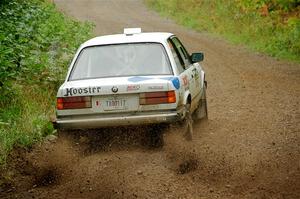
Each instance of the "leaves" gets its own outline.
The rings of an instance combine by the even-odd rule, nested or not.
[[[53,128],[48,116],[54,113],[54,104],[55,94],[58,86],[65,76],[68,66],[75,51],[82,42],[91,37],[91,33],[92,25],[88,23],[80,23],[66,17],[56,10],[55,6],[46,0],[0,0],[0,109],[0,164],[5,162],[5,158],[11,149],[16,145],[25,146],[29,146],[43,137],[53,132]]]
[[[91,36],[89,33],[93,25],[87,23],[82,24],[65,17],[60,13],[56,11],[54,6],[42,0],[28,0],[26,1],[16,0],[11,1],[0,4],[0,83],[1,89],[9,81],[23,80],[27,83],[37,83],[46,82],[51,79],[50,85],[55,84],[55,79],[59,81],[64,74],[62,68],[66,71],[70,57],[64,55],[74,53],[77,47],[85,40]],[[45,70],[50,77],[46,78],[42,75]],[[64,48],[68,45],[68,49]],[[61,72],[58,75],[57,71]]]

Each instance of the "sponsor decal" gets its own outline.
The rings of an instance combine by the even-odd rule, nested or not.
[[[76,88],[70,87],[72,88],[67,88],[66,87],[64,96],[66,97],[75,95],[90,94],[96,94],[100,92],[101,91],[101,87],[92,87],[80,88]]]
[[[181,88],[180,87],[180,82],[178,78],[176,77],[171,80],[173,84],[173,86],[177,89]]]
[[[186,87],[188,84],[188,79],[187,75],[185,75],[182,77],[183,85],[184,86]]]
[[[192,71],[194,76],[196,80],[199,79],[199,73],[197,69],[195,67]]]
[[[162,85],[155,85],[153,86],[149,86],[148,89],[155,90],[160,90],[164,88],[164,86]]]
[[[127,87],[127,91],[135,91],[140,89],[140,85],[128,85]]]

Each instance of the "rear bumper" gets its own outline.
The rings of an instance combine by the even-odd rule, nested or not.
[[[118,126],[142,125],[152,124],[165,123],[173,123],[183,119],[185,113],[183,108],[181,109],[172,111],[154,112],[134,114],[104,114],[86,115],[82,115],[68,116],[58,117],[53,123],[55,128],[62,129],[87,129]]]

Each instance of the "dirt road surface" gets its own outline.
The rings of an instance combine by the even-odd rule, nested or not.
[[[300,198],[300,65],[274,59],[258,53],[250,52],[242,47],[231,45],[224,41],[202,33],[198,33],[176,25],[173,21],[163,18],[146,8],[142,1],[134,0],[55,0],[57,7],[67,14],[77,19],[91,21],[96,24],[95,33],[99,35],[121,33],[124,27],[140,27],[145,31],[163,31],[172,32],[179,36],[190,52],[203,51],[205,55],[204,67],[207,73],[208,87],[207,94],[208,100],[209,120],[195,125],[195,139],[191,142],[187,142],[182,139],[177,128],[173,127],[164,134],[165,145],[161,148],[150,148],[147,144],[147,129],[118,129],[65,135],[54,141],[46,141],[25,153],[16,151],[10,163],[15,172],[13,175],[14,183],[8,185],[0,190],[0,198],[171,198],[286,198],[293,199]]]

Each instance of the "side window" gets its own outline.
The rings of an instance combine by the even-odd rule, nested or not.
[[[172,42],[175,46],[178,52],[182,58],[182,59],[184,63],[185,68],[189,68],[188,67],[191,63],[190,58],[188,53],[182,44],[179,40],[178,38],[174,37],[170,40],[172,40]]]
[[[181,73],[184,71],[184,62],[180,56],[179,53],[176,52],[176,50],[175,45],[171,42],[170,38],[168,41],[168,44],[170,48],[174,59],[178,70],[180,74]]]

